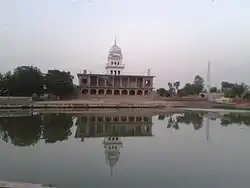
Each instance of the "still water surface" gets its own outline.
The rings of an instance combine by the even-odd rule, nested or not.
[[[174,114],[155,116],[149,113],[111,114],[41,114],[33,116],[17,117],[0,117],[0,134],[1,138],[0,145],[0,180],[16,181],[49,184],[60,188],[101,187],[159,187],[198,188],[202,187],[221,188],[250,187],[250,116],[237,114],[216,115],[202,114],[196,113]]]

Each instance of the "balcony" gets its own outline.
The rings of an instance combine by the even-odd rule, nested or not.
[[[125,65],[124,64],[114,65],[115,64],[112,65],[107,63],[105,67],[106,69],[113,68],[124,69]]]

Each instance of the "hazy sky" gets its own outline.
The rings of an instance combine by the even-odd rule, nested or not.
[[[206,78],[207,60],[211,60],[212,84],[217,84],[224,80],[250,82],[250,0],[215,0],[214,4],[211,0],[78,0],[0,0],[0,71],[4,72],[20,65],[31,65],[38,66],[43,72],[52,68],[70,70],[74,75],[84,69],[88,69],[93,73],[104,73],[104,66],[107,60],[108,50],[117,35],[117,43],[122,49],[125,66],[125,73],[136,74],[146,74],[148,67],[155,76],[155,87],[167,87],[167,81],[180,80],[181,83],[190,82],[197,72]]]

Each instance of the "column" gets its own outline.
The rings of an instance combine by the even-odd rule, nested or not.
[[[95,126],[95,136],[97,133],[97,122],[94,122]]]
[[[103,123],[103,131],[105,134],[106,130],[105,123]],[[104,119],[106,118],[104,117],[103,117]],[[103,122],[105,122],[104,120]]]
[[[114,88],[115,87],[114,82],[114,78],[116,77],[112,76],[112,87]]]
[[[135,82],[135,86],[137,89],[137,86],[138,82],[137,84],[138,80],[136,76]]]
[[[99,86],[99,76],[97,76],[97,86]]]
[[[128,76],[128,82],[127,87],[130,88],[130,78]]]
[[[122,88],[122,77],[120,77],[120,88]]]
[[[89,135],[89,116],[87,116],[87,121],[86,125],[85,134],[84,136]]]
[[[90,86],[91,80],[91,76],[88,76],[87,82],[88,80],[88,86]]]

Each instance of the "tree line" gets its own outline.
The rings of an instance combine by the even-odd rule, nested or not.
[[[207,89],[205,88],[204,79],[204,78],[199,75],[196,75],[192,83],[186,83],[183,88],[180,88],[180,82],[178,81],[173,82],[168,82],[168,88],[160,88],[156,90],[156,92],[159,96],[163,97],[167,97],[180,96],[178,97],[193,95],[198,95],[201,93],[207,93]],[[249,86],[244,83],[232,83],[227,81],[223,81],[220,88],[218,88],[214,86],[210,87],[210,92],[213,93],[223,93],[225,97],[232,98],[241,98],[246,100],[250,100],[250,93]]]
[[[72,116],[68,114],[44,114],[43,117],[39,116],[33,116],[13,117],[9,118],[9,117],[0,118],[0,138],[7,143],[10,143],[16,146],[28,146],[35,145],[38,141],[43,140],[47,143],[54,143],[63,141],[68,139],[72,134],[71,129],[74,125],[73,123]]]
[[[68,140],[71,135],[72,137],[72,128],[74,125],[73,116],[69,114],[45,114],[41,115],[30,116],[16,117],[4,117],[0,118],[0,139],[7,143],[10,143],[16,146],[31,146],[36,144],[42,140],[47,144],[60,142],[66,140]],[[200,130],[204,125],[204,114],[198,113],[193,113],[185,112],[187,113],[178,114],[170,113],[163,115],[158,115],[158,120],[166,121],[166,127],[170,129],[180,130],[181,126],[188,125],[193,126],[194,130]],[[230,113],[231,114],[226,114],[219,118],[221,126],[240,125],[250,126],[250,117],[248,114],[244,114]],[[80,129],[85,129],[87,125],[85,121],[82,125],[77,120],[75,126],[84,126]],[[117,135],[117,130],[113,129],[109,129],[110,135]],[[212,120],[217,120],[214,118],[209,118]],[[108,123],[108,121],[104,123]]]
[[[158,120],[163,120],[167,119],[167,128],[171,128],[177,130],[181,129],[180,128],[180,124],[193,125],[194,130],[198,130],[202,128],[204,124],[204,114],[191,112],[193,113],[186,112],[188,113],[184,113],[181,115],[171,113],[164,115],[160,115],[158,116]],[[231,114],[226,114],[219,118],[220,120],[220,125],[222,126],[237,125],[241,125],[250,126],[250,116],[249,116],[245,114],[229,113]],[[215,121],[217,119],[215,118],[210,118],[210,119]]]
[[[61,98],[62,97],[72,94],[74,90],[73,77],[70,72],[68,72],[57,70],[49,70],[45,73],[41,72],[39,68],[31,66],[20,66],[11,71],[9,71],[3,74],[0,73],[0,96],[26,96],[30,97],[34,95],[39,95],[47,93],[53,94]]]
[[[168,82],[168,89],[162,88],[157,89],[156,93],[160,96],[165,97],[179,96],[196,95],[200,95],[198,94],[205,90],[204,87],[204,80],[201,76],[197,75],[196,75],[192,83],[186,83],[183,88],[180,88],[180,81],[170,82]]]

